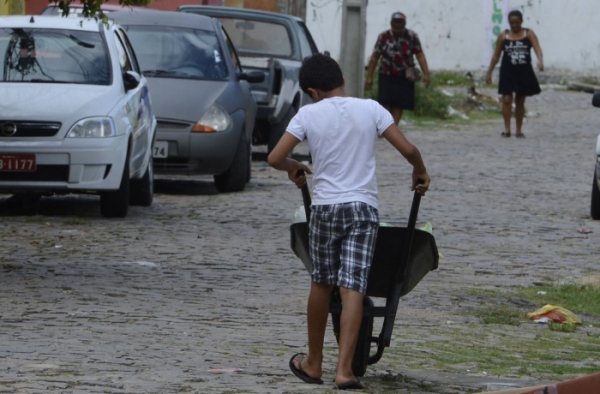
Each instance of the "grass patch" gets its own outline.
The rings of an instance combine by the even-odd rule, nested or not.
[[[386,350],[386,356],[392,365],[396,363],[412,369],[424,369],[451,372],[483,374],[500,377],[513,376],[531,376],[538,380],[567,380],[586,374],[596,373],[600,368],[600,363],[597,356],[600,352],[600,290],[591,286],[573,285],[514,288],[500,290],[490,289],[462,289],[457,300],[460,314],[473,315],[478,318],[475,324],[472,319],[467,322],[429,328],[404,326],[394,334],[402,341]],[[534,324],[526,315],[546,304],[558,305],[570,310],[584,320],[583,325],[574,325],[553,323],[547,324]],[[599,324],[589,324],[594,320]]]
[[[391,347],[386,353],[408,368],[435,369],[448,372],[463,372],[467,370],[472,373],[485,373],[490,376],[533,376],[537,379],[565,380],[584,374],[590,374],[598,371],[597,355],[600,348],[600,338],[571,333],[557,332],[540,325],[531,324],[508,329],[504,326],[490,327],[484,330],[475,325],[439,328],[425,335],[418,331],[400,334],[404,340],[411,338],[419,341],[416,349]],[[430,336],[435,339],[422,341]]]
[[[489,308],[477,311],[476,314],[481,320],[485,324],[501,324],[506,325],[519,326],[522,322],[527,320],[527,316],[525,312],[506,306],[498,306],[500,307]]]
[[[426,88],[420,81],[415,84],[415,111],[404,111],[403,120],[422,126],[438,126],[440,122],[454,124],[467,124],[474,120],[485,120],[498,119],[502,116],[500,106],[487,106],[477,105],[469,101],[466,93],[468,87],[473,86],[473,81],[464,74],[446,71],[430,72],[430,86]],[[378,73],[375,73],[372,90],[365,90],[364,97],[377,100],[378,96]],[[454,93],[454,97],[444,93],[443,86],[464,86],[464,94]],[[448,111],[449,106],[460,112],[468,115],[468,119],[451,116]]]
[[[598,78],[594,77],[587,76],[582,78],[582,82],[586,84],[595,85],[600,85],[600,81]]]
[[[440,71],[436,72],[430,72],[430,79],[431,85],[436,86],[470,86],[472,82],[470,78],[464,73],[460,73],[451,71]]]
[[[520,288],[517,292],[519,296],[528,301],[538,304],[542,306],[546,304],[561,306],[575,313],[581,313],[589,315],[593,315],[600,318],[600,290],[592,286],[587,286],[572,284],[558,286],[548,286]],[[539,294],[539,292],[545,292],[545,294]]]

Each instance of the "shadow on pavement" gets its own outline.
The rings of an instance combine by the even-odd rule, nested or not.
[[[0,216],[30,216],[35,215],[58,216],[100,217],[100,201],[98,196],[78,195],[64,195],[44,197],[9,195],[4,198],[0,198]]]
[[[154,188],[154,193],[157,194],[182,195],[214,195],[219,193],[214,184],[214,180],[210,179],[201,180],[195,179],[176,178],[174,179],[155,179]]]

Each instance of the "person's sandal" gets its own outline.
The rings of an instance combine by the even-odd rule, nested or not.
[[[525,136],[522,132],[518,132],[517,134],[516,132],[516,138],[525,138]]]
[[[509,132],[503,132],[502,131],[501,136],[505,138],[509,138],[511,135],[511,133]]]

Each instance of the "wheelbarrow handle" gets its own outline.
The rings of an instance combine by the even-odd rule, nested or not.
[[[407,226],[408,233],[410,234],[411,238],[415,228],[421,199],[421,195],[415,190],[412,203]],[[421,184],[425,182],[419,179],[417,183]]]
[[[303,200],[303,204],[304,206],[307,223],[310,223],[310,219],[311,207],[312,202],[307,182],[301,189]],[[305,174],[304,170],[300,169],[301,170],[298,170],[296,174],[297,176],[301,176]]]

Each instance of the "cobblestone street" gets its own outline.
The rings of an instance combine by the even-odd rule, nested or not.
[[[0,198],[0,393],[332,393],[337,346],[331,328],[327,329],[323,387],[304,384],[288,370],[290,355],[306,350],[305,306],[311,279],[290,248],[289,226],[296,209],[302,204],[301,194],[283,173],[270,169],[264,161],[254,161],[252,179],[243,193],[218,194],[210,178],[173,178],[158,180],[154,203],[150,208],[131,207],[126,219],[107,220],[100,216],[99,198],[84,196],[43,198],[35,215],[13,213],[4,194]],[[488,376],[482,371],[438,371],[418,345],[423,338],[443,338],[445,329],[464,329],[464,335],[484,339],[487,331],[495,328],[471,324],[477,320],[463,311],[476,306],[476,300],[455,303],[456,296],[473,288],[500,289],[599,274],[598,243],[600,223],[590,220],[590,193],[594,168],[596,139],[600,129],[600,109],[591,107],[591,94],[558,90],[547,90],[525,102],[528,111],[538,114],[524,125],[525,139],[501,138],[502,120],[431,128],[403,127],[409,139],[420,148],[433,182],[429,193],[422,199],[418,223],[431,222],[441,257],[438,270],[432,272],[400,302],[392,343],[378,363],[370,366],[363,380],[372,393],[462,393],[541,384],[535,376]],[[411,205],[410,168],[383,138],[378,143],[378,175],[381,220],[404,226]],[[520,336],[525,329],[500,327],[509,335]],[[590,229],[594,232],[580,235],[578,228]],[[306,153],[305,144],[297,152]]]

